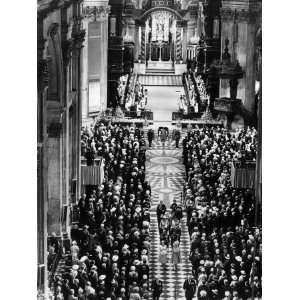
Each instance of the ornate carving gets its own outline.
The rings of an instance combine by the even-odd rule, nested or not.
[[[72,44],[73,50],[78,50],[82,48],[83,47],[82,43],[83,44],[85,37],[85,30],[81,30],[77,31],[73,31],[72,34]]]
[[[169,7],[173,6],[173,1],[169,0],[152,0],[151,3],[152,5],[150,6],[155,7],[159,7],[163,6],[165,7]]]
[[[51,11],[57,9],[58,7],[58,3],[59,5],[60,0],[52,0],[49,5],[49,7]]]
[[[226,8],[222,8],[224,9],[220,9],[220,11],[221,17],[223,21],[235,20],[238,22],[248,22],[252,23],[256,21],[256,20],[259,15],[259,11],[255,10],[233,10]]]
[[[67,34],[68,33],[69,25],[67,22],[62,22],[61,27],[62,34]]]
[[[198,3],[193,3],[193,2],[189,5],[188,10],[190,12],[190,16],[193,18],[197,18],[198,14]]]
[[[37,54],[38,60],[41,59],[42,59],[45,48],[46,42],[47,40],[41,37],[41,38],[38,39],[37,44]]]
[[[72,33],[71,35],[72,39],[72,43],[71,45],[73,53],[75,54],[77,53],[76,50],[80,50],[83,46],[82,44],[83,44],[85,36],[85,30],[82,29],[82,21],[83,17],[81,16],[74,16],[73,19]]]
[[[87,18],[91,18],[95,21],[99,19],[100,18],[107,18],[110,11],[110,6],[108,5],[104,5],[106,6],[87,6],[83,7],[83,16]]]
[[[229,52],[228,46],[229,44],[229,40],[227,39],[225,40],[225,44],[224,53],[222,55],[222,59],[223,63],[230,63],[231,57],[230,53]]]
[[[58,32],[59,24],[57,23],[53,23],[49,28],[48,34],[49,34],[51,38],[55,38],[54,37]]]
[[[78,26],[80,27],[82,23],[83,16],[80,16],[76,15],[74,16],[73,17],[73,28],[74,26]]]
[[[71,57],[72,45],[72,40],[66,40],[62,42],[62,50],[63,60],[66,65],[67,65]]]
[[[232,10],[231,9],[227,9],[223,8],[224,9],[220,9],[220,13],[222,21],[224,21],[233,20],[235,15],[235,12]]]
[[[38,80],[42,86],[43,87],[47,86],[49,82],[49,69],[48,65],[50,60],[50,58],[46,59],[43,59],[39,60],[38,67]]]

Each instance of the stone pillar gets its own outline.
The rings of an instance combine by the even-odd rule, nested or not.
[[[182,48],[182,54],[183,62],[186,63],[187,55],[187,28],[185,25],[183,28],[183,33]]]
[[[135,24],[134,42],[135,43],[134,48],[134,62],[138,62],[141,49],[140,31],[140,26],[137,24]]]
[[[176,28],[176,48],[175,57],[175,61],[178,62],[183,58],[182,47],[182,27],[177,25]]]
[[[86,32],[82,28],[81,22],[82,22],[81,17],[76,17],[76,22],[74,22],[72,30],[72,76],[75,80],[73,81],[72,91],[76,91],[72,94],[73,118],[74,123],[72,136],[74,140],[73,148],[74,150],[74,154],[72,162],[70,162],[74,164],[75,175],[72,179],[76,179],[76,189],[72,191],[73,202],[75,203],[80,196],[80,191],[81,187],[80,183],[81,173],[81,140],[82,108],[81,95],[80,91],[82,86],[81,77],[82,72],[81,71],[82,62],[81,58],[82,54],[82,50]]]
[[[96,97],[97,105],[93,103],[98,111],[102,111],[106,110],[107,106],[107,77],[108,55],[108,15],[110,11],[110,7],[108,4],[109,0],[85,0],[83,4],[83,15],[86,19],[85,27],[86,26],[88,27],[90,22],[96,23],[98,27],[97,28],[97,32],[99,40],[99,48],[94,50],[100,53],[99,58],[99,68],[97,72],[97,77],[99,76],[99,80],[98,78],[93,78],[94,83],[96,81],[97,88],[100,90],[99,94],[99,101]],[[89,66],[89,52],[88,45],[89,41],[87,41],[87,55],[88,57],[87,62]],[[87,92],[89,103],[91,100],[91,94],[89,90]],[[89,88],[89,79],[88,77],[88,90]]]
[[[100,19],[99,17],[100,25],[100,52],[101,54],[99,60],[100,58],[100,110],[104,112],[107,108],[107,75],[108,53],[108,20],[109,6],[107,5],[108,1],[107,1],[106,5],[102,6],[101,5]]]
[[[254,113],[255,105],[255,63],[254,59],[255,55],[255,34],[260,21],[260,6],[259,1],[241,0],[237,1],[222,1],[221,17],[222,21],[221,32],[221,48],[223,53],[225,45],[225,40],[229,38],[229,52],[231,55],[232,60],[238,60],[242,68],[245,72],[244,76],[239,82],[237,94],[237,98],[242,99],[244,106],[250,113]],[[220,80],[220,97],[230,97],[230,90],[228,80]]]
[[[141,28],[141,61],[144,62],[145,62],[146,58],[146,52],[145,54],[146,48],[146,42],[145,29],[145,25],[142,25]]]
[[[47,167],[47,177],[49,178],[47,186],[48,196],[47,223],[47,231],[50,235],[54,231],[58,236],[62,236],[61,212],[62,204],[62,159],[61,161],[62,149],[61,138],[62,124],[58,121],[50,123],[48,127],[48,136],[46,148],[46,155],[48,162]]]
[[[88,79],[88,21],[85,17],[82,22],[83,24],[83,29],[86,33],[86,37],[83,43],[83,47],[81,57],[81,96],[82,106],[81,104],[82,112],[82,119],[87,119],[89,111],[88,106],[89,102],[88,101],[88,86],[89,88]]]
[[[45,58],[45,41],[43,34],[43,18],[38,18],[38,39],[37,44],[38,88],[37,114],[38,114],[37,142],[38,146],[37,150],[37,217],[38,255],[37,259],[38,267],[38,293],[45,294],[48,286],[47,269],[47,194],[47,174],[45,154],[45,146],[46,128],[45,124],[46,122],[45,97],[49,79],[49,74],[47,60]]]
[[[195,19],[188,21],[187,28],[187,41],[190,42],[191,38],[195,36],[196,33],[197,35],[197,24]]]

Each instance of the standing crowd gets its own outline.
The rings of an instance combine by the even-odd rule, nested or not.
[[[261,249],[262,235],[260,227],[255,227],[255,198],[251,189],[236,189],[231,186],[230,179],[231,161],[250,160],[255,160],[256,152],[256,129],[242,129],[232,133],[220,127],[205,127],[189,131],[183,142],[183,156],[188,180],[185,187],[185,202],[187,214],[187,224],[191,240],[190,260],[193,268],[193,275],[198,286],[197,299],[244,300],[254,298],[261,299],[261,265],[262,253]]]
[[[151,192],[151,188],[145,180],[145,142],[142,130],[115,126],[106,126],[98,122],[93,129],[82,133],[87,152],[92,150],[94,157],[101,156],[105,161],[105,174],[103,183],[88,194],[83,194],[78,204],[80,219],[79,224],[75,225],[71,232],[72,243],[71,250],[72,259],[70,272],[56,277],[55,300],[63,300],[97,300],[137,300],[148,299],[149,287],[149,272],[148,257],[150,245],[149,234],[150,217],[149,213]]]
[[[183,287],[187,300],[192,300],[195,295],[200,299],[236,300],[261,299],[262,229],[256,226],[255,198],[252,189],[236,189],[231,186],[230,171],[232,161],[245,163],[256,159],[256,130],[249,128],[230,132],[220,127],[205,127],[189,130],[183,141],[183,161],[186,168],[187,181],[184,190],[184,208],[174,200],[168,211],[163,201],[157,206],[157,216],[161,245],[160,243],[159,261],[163,267],[168,263],[170,246],[172,252],[171,261],[175,272],[181,260],[180,243],[183,209],[187,212],[187,225],[191,240],[190,259],[192,266],[192,272],[185,281]],[[157,277],[149,284],[150,217],[151,188],[145,179],[145,157],[146,145],[143,130],[113,125],[106,126],[98,121],[95,126],[82,130],[82,153],[86,157],[88,165],[92,165],[96,157],[101,156],[105,162],[105,172],[102,184],[93,188],[87,195],[83,194],[78,204],[79,216],[79,224],[74,225],[71,232],[72,244],[71,249],[70,270],[61,276],[55,276],[55,300],[128,300],[159,299],[163,289],[163,282]],[[154,137],[154,130],[149,130],[147,137],[150,146]],[[160,132],[159,137],[164,144],[167,134]],[[177,148],[181,134],[175,134]]]

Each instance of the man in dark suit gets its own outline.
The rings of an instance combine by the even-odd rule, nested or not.
[[[152,142],[154,138],[154,133],[153,129],[149,129],[147,133],[148,140],[149,146],[150,148],[152,146]]]
[[[185,290],[185,294],[186,300],[192,300],[193,297],[196,291],[196,282],[192,276],[191,278],[190,274],[187,279],[186,279],[184,283],[183,288]]]
[[[163,289],[163,285],[162,281],[157,278],[153,280],[151,286],[153,298],[153,300],[159,300],[159,298],[161,294]]]
[[[180,131],[176,129],[174,133],[174,137],[176,144],[176,148],[179,148],[179,143],[181,135],[180,136]]]
[[[164,203],[162,202],[164,201],[160,201],[160,203],[157,207],[157,212],[158,224],[160,224],[161,216],[165,214],[166,210],[166,207]]]

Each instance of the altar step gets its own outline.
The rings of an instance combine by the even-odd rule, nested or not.
[[[139,74],[138,77],[139,82],[143,85],[148,86],[182,86],[182,80],[181,75],[167,74],[155,74],[157,75],[151,74]]]
[[[175,70],[173,69],[157,69],[147,68],[146,70],[146,74],[152,74],[157,75],[157,74],[161,75],[168,74],[166,75],[171,74],[175,74]]]

